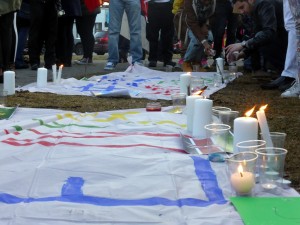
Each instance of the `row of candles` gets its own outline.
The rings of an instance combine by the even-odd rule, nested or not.
[[[15,72],[13,71],[5,71],[3,75],[4,76],[3,89],[7,91],[7,95],[11,95],[15,94]],[[48,70],[45,68],[38,68],[37,73],[37,87],[43,87],[47,86],[47,76]],[[55,65],[52,66],[53,82],[55,84],[60,83],[62,74],[63,65],[60,65],[57,72],[57,66]]]

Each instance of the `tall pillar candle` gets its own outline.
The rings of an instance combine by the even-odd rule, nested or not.
[[[62,74],[63,65],[61,65],[60,64],[59,69],[57,77],[57,83],[60,83]]]
[[[185,93],[187,96],[190,95],[190,88],[191,78],[191,74],[189,73],[185,73],[187,74],[181,74],[180,77],[180,91],[181,93]]]
[[[193,120],[193,125],[192,136],[194,137],[201,138],[205,138],[206,136],[206,132],[204,126],[211,123],[212,121],[212,109],[213,101],[208,99],[196,99],[195,102]]]
[[[55,64],[53,65],[52,66],[52,75],[53,79],[52,79],[54,84],[56,84],[57,76],[57,65]]]
[[[47,69],[45,68],[38,68],[37,75],[37,87],[46,87],[47,85]]]
[[[257,140],[258,136],[258,122],[256,118],[250,117],[239,117],[234,120],[234,148],[236,151],[236,145],[238,142],[250,140]]]
[[[259,111],[256,112],[257,117],[260,128],[262,135],[263,138],[266,142],[266,147],[273,147],[272,139],[271,138],[269,129],[265,113],[264,108],[266,108],[266,105],[265,107],[261,107]]]
[[[224,59],[222,58],[217,58],[216,61],[217,69],[217,73],[222,74],[224,71]]]
[[[195,100],[197,99],[201,99],[204,97],[197,95],[191,95],[193,96],[188,96],[186,99],[186,107],[187,123],[187,128],[188,132],[192,133],[193,129],[194,110]]]
[[[15,72],[13,71],[6,71],[5,70],[4,75],[3,90],[6,90],[7,91],[7,95],[11,95],[15,94]]]

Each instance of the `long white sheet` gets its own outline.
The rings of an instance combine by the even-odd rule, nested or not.
[[[150,69],[137,65],[127,67],[129,68],[124,72],[116,72],[100,76],[96,76],[83,80],[78,80],[74,78],[62,79],[60,83],[56,84],[49,82],[46,87],[41,88],[36,86],[36,83],[32,83],[17,89],[17,91],[23,90],[27,90],[31,92],[45,92],[54,93],[62,95],[78,95],[93,96],[92,92],[102,95],[117,94],[118,92],[122,93],[128,90],[130,97],[135,98],[160,99],[171,100],[171,94],[180,92],[179,83],[180,75],[184,72],[164,72]],[[210,87],[202,94],[207,97],[208,97],[215,92],[225,87],[227,85],[223,84],[217,87],[213,86],[214,74],[213,72],[197,72],[191,74],[194,76],[205,78],[205,82],[210,84]]]
[[[122,225],[143,224],[193,225],[210,224],[243,224],[238,214],[228,200],[231,194],[224,163],[211,163],[203,156],[185,154],[182,148],[179,131],[186,133],[186,116],[164,112],[147,112],[143,109],[92,113],[84,114],[54,110],[24,109],[20,108],[13,117],[14,121],[1,121],[0,152],[0,225],[16,225],[33,224],[37,225],[96,224]],[[281,196],[299,196],[292,188],[280,191]],[[267,194],[256,191],[256,195],[263,196]],[[21,121],[23,115],[28,115],[26,119]]]

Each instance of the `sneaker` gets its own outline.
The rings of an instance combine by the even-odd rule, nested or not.
[[[291,87],[281,94],[281,96],[282,98],[297,97],[300,95],[300,83],[295,81],[293,85]]]
[[[116,66],[116,63],[111,62],[107,62],[106,67],[105,65],[104,70],[114,70]]]
[[[92,64],[93,63],[91,58],[83,58],[79,60],[75,60],[74,62],[79,65],[83,65]]]

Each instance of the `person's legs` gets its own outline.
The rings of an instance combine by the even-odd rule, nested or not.
[[[0,19],[0,31],[1,29],[0,40],[1,44],[0,45],[0,68],[4,71],[9,68],[10,61],[11,55],[12,39],[13,25],[14,13],[12,12],[1,16]]]
[[[161,26],[159,25],[163,22],[161,21],[160,21],[158,17],[161,12],[159,11],[159,7],[160,3],[152,3],[154,4],[149,4],[148,13],[148,23],[146,23],[146,37],[149,42],[149,55],[148,59],[150,63],[149,64],[150,68],[152,66],[156,66],[156,63],[158,60],[159,40],[159,34]]]
[[[119,62],[119,52],[118,47],[121,25],[123,14],[124,14],[125,4],[124,0],[110,0],[109,9],[109,31],[108,52],[108,62],[110,62],[116,64]]]
[[[141,34],[141,9],[140,0],[123,0],[125,3],[125,10],[128,18],[130,33],[130,53],[132,57],[132,63],[138,62],[142,62],[141,61],[143,57],[142,47]]]
[[[23,53],[27,39],[28,35],[29,27],[25,27],[27,26],[23,27],[19,27],[18,30],[18,42],[16,58],[15,63],[15,68],[18,69],[24,68],[28,68],[28,65],[24,62]]]

